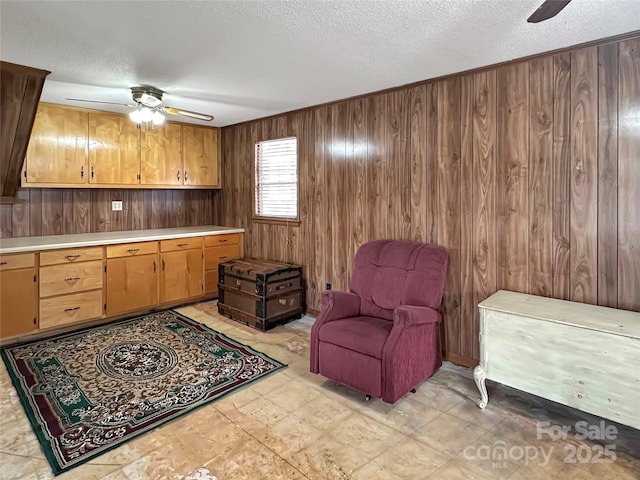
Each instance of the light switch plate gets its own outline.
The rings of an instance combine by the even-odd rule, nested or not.
[[[123,202],[121,201],[112,201],[112,211],[122,211],[123,209]]]

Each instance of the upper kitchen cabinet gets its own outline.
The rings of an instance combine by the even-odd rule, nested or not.
[[[26,187],[142,188],[196,188],[203,189],[220,188],[220,132],[217,128],[195,126],[168,122],[161,126],[138,126],[125,115],[42,103],[39,107],[28,149],[22,184]]]
[[[184,185],[203,187],[220,187],[220,172],[219,149],[220,145],[219,136],[219,130],[210,128],[183,125],[182,129],[183,139],[183,158],[184,168],[183,181]]]
[[[41,103],[37,111],[26,155],[24,177],[25,184],[46,184],[46,186],[64,186],[85,185],[88,181],[87,155],[88,151],[87,144],[88,128],[87,113],[83,111],[49,104]]]
[[[99,185],[111,184],[120,185],[137,185],[139,181],[139,132],[137,127],[127,116],[92,112],[89,115],[89,131],[88,136],[90,173],[89,183]]]
[[[166,123],[161,126],[157,126],[152,129],[141,128],[140,153],[140,171],[141,177],[140,184],[145,185],[171,185],[178,186],[183,184],[182,180],[184,175],[182,157],[182,126],[178,124]]]

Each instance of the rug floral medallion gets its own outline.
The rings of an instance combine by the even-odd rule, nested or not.
[[[4,348],[2,355],[18,394],[55,474],[85,462],[139,435],[281,368],[285,365],[173,311],[169,310],[60,336]]]

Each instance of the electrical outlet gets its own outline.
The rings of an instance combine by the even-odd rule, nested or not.
[[[331,290],[332,287],[330,283],[326,283],[326,290]]]
[[[122,211],[123,209],[123,202],[121,201],[112,201],[112,211]]]

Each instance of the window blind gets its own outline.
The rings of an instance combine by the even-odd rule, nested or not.
[[[255,183],[256,187],[255,196],[255,212],[257,216],[296,219],[298,214],[298,191],[297,154],[297,138],[290,137],[281,139],[257,142],[255,154]]]

